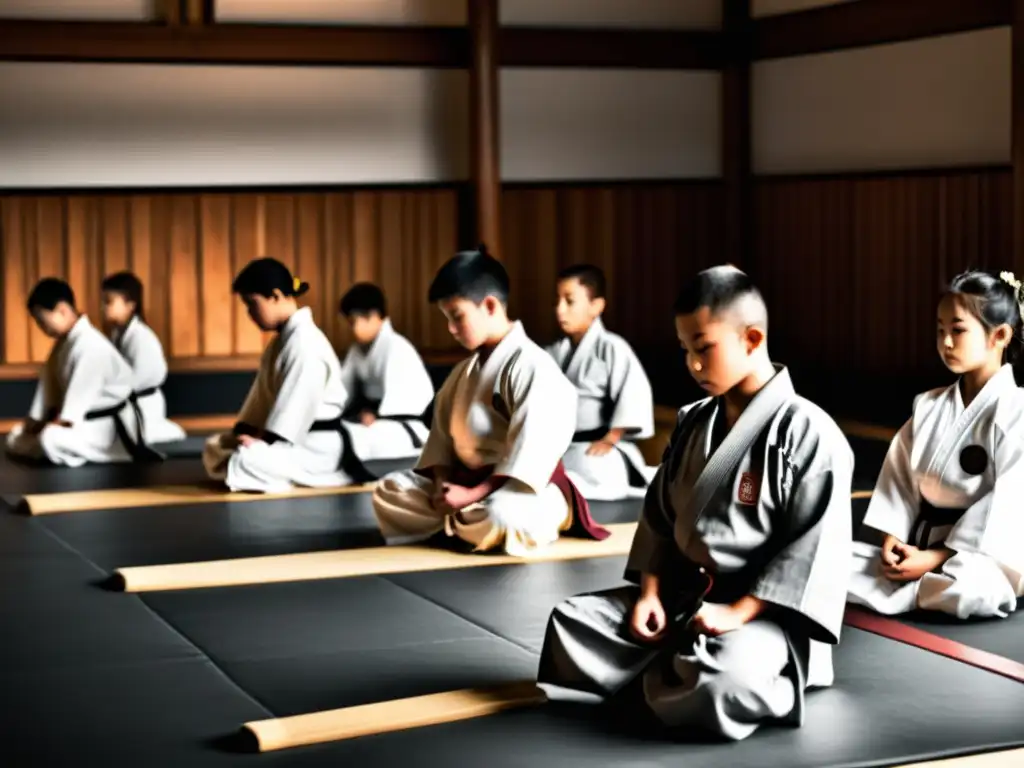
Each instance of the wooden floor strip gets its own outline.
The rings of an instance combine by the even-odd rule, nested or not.
[[[607,525],[612,534],[603,541],[564,537],[529,558],[492,553],[469,554],[420,545],[376,547],[178,564],[132,567],[119,569],[114,573],[116,585],[127,592],[167,591],[357,577],[362,576],[555,561],[563,561],[625,555],[629,552],[637,523]]]
[[[961,757],[944,759],[903,765],[897,768],[1011,768],[1024,766],[1024,749],[1012,749],[1014,750],[995,751]]]
[[[62,493],[32,494],[4,499],[19,511],[31,515],[42,515],[86,511],[209,503],[240,502],[342,495],[368,492],[374,487],[373,483],[338,487],[310,488],[297,488],[281,493],[251,493],[227,491],[223,485],[212,482],[207,484],[158,486],[135,488],[98,490]]]
[[[532,680],[485,689],[466,689],[282,718],[246,723],[243,728],[255,741],[260,752],[265,752],[354,738],[476,718],[515,708],[543,704],[547,698]]]

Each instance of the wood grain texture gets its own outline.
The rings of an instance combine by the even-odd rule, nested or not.
[[[254,368],[267,337],[252,324],[231,288],[232,278],[250,259],[269,254],[281,260],[312,287],[302,300],[340,351],[352,341],[346,320],[338,315],[339,298],[357,281],[374,281],[385,289],[394,325],[424,351],[456,351],[442,315],[425,300],[436,269],[460,247],[459,188],[330,189],[325,191],[223,192],[12,195],[1,198],[3,231],[2,243],[3,327],[0,378],[22,378],[47,356],[52,342],[36,330],[24,307],[28,292],[37,278],[52,274],[70,281],[82,309],[99,322],[101,278],[117,269],[134,269],[145,282],[145,316],[163,343],[173,370],[233,370]],[[585,261],[597,262],[609,273],[610,295],[609,323],[641,346],[673,341],[670,307],[681,273],[713,262],[719,254],[721,189],[716,181],[575,185],[515,186],[503,190],[502,248],[513,286],[512,310],[542,342],[556,337],[553,304],[555,274],[562,265]]]
[[[773,356],[794,364],[814,365],[818,370],[836,375],[851,371],[888,376],[944,375],[934,343],[935,306],[942,289],[955,274],[974,267],[1024,272],[1023,254],[1013,251],[1012,172],[1005,168],[937,172],[763,178],[755,181],[756,243],[752,272],[765,293],[771,313],[771,343]]]

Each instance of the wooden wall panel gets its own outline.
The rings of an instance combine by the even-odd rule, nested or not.
[[[940,369],[933,336],[935,304],[942,287],[958,272],[974,267],[1024,271],[1024,264],[1013,262],[1011,176],[1008,169],[993,169],[880,175],[759,179],[755,185],[758,236],[754,272],[764,288],[771,312],[773,354],[794,364],[814,365],[828,374],[849,371],[912,377]]]
[[[510,274],[512,312],[522,319],[528,331],[543,343],[556,339],[558,332],[554,314],[556,273],[563,267],[584,261],[602,266],[608,282],[607,324],[638,347],[676,346],[671,309],[680,282],[687,274],[720,261],[723,226],[722,187],[717,181],[661,182],[612,185],[511,188],[503,196],[503,247]]]
[[[350,343],[347,325],[336,313],[340,296],[356,280],[378,281],[387,290],[395,323],[418,345],[432,349],[451,348],[453,344],[437,311],[424,311],[426,286],[439,265],[455,252],[458,210],[456,189],[418,189],[406,191],[354,191],[291,193],[144,194],[97,197],[85,195],[10,196],[2,198],[2,364],[40,363],[53,344],[32,323],[25,310],[26,297],[35,281],[48,274],[63,277],[72,284],[82,308],[98,323],[100,316],[100,283],[104,275],[120,269],[134,269],[145,282],[145,316],[163,342],[169,358],[185,367],[197,359],[213,367],[226,358],[251,358],[260,352],[267,338],[253,326],[239,300],[231,294],[232,278],[250,259],[269,254],[287,263],[312,288],[303,300],[340,348]]]
[[[346,322],[336,314],[339,296],[357,280],[374,280],[386,289],[395,325],[425,351],[454,350],[442,316],[426,302],[426,291],[437,267],[461,245],[458,189],[342,190],[294,193],[142,194],[112,198],[85,195],[2,197],[2,363],[13,365],[42,361],[49,348],[23,307],[33,281],[50,272],[69,278],[90,316],[99,317],[99,283],[104,273],[126,265],[146,279],[146,314],[176,366],[214,368],[250,365],[266,341],[229,290],[232,276],[250,259],[266,253],[284,260],[313,287],[304,300],[340,350],[351,342]],[[811,177],[763,177],[755,182],[757,244],[752,270],[771,305],[771,350],[778,359],[826,374],[858,373],[912,376],[940,371],[932,336],[934,305],[941,286],[958,271],[974,266],[1024,271],[1012,258],[1011,172],[997,168],[962,171]],[[503,248],[512,283],[512,311],[540,343],[555,339],[554,276],[563,265],[587,261],[602,265],[609,279],[608,325],[643,350],[674,348],[670,306],[683,275],[721,260],[724,228],[721,183],[710,181],[575,185],[512,185],[503,191]]]
[[[455,349],[442,315],[426,303],[427,289],[438,266],[457,250],[460,231],[457,188],[255,193],[11,196],[3,198],[3,364],[39,363],[47,355],[51,342],[38,333],[23,307],[34,280],[51,273],[71,281],[82,307],[97,321],[100,314],[100,280],[115,269],[133,269],[145,281],[145,317],[163,341],[173,366],[213,368],[251,363],[268,339],[253,326],[230,287],[233,276],[253,257],[273,254],[312,286],[303,300],[340,350],[351,342],[346,322],[336,313],[341,294],[356,281],[370,280],[385,288],[395,325],[426,351]],[[513,285],[512,310],[541,342],[555,339],[554,280],[559,267],[588,260],[603,266],[609,278],[608,324],[640,346],[675,344],[669,308],[683,273],[712,263],[719,257],[721,236],[721,188],[716,182],[660,182],[598,185],[513,186],[504,190],[503,244]]]

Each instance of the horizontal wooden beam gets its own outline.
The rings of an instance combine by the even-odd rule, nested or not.
[[[1012,22],[1012,0],[858,0],[759,19],[753,26],[752,59],[767,59],[787,57],[925,38],[1007,25]]]
[[[28,61],[339,66],[378,66],[444,68],[463,68],[469,65],[469,36],[466,27],[366,27],[223,24],[180,26],[161,24],[109,22],[62,22],[13,20],[0,22],[0,60]],[[500,65],[512,67],[546,67],[688,69],[717,69],[721,63],[720,35],[713,32],[638,30],[579,30],[509,27],[499,30]]]
[[[18,21],[0,22],[0,60],[34,61],[193,64],[232,64],[457,67],[464,66],[468,58],[468,41],[465,31],[457,28],[401,27],[299,27],[248,25],[170,26],[159,23]]]

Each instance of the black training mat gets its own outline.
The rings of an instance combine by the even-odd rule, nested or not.
[[[411,754],[418,768],[482,765],[495,768],[530,766],[682,768],[719,765],[731,768],[862,768],[899,765],[922,760],[1024,744],[1024,686],[953,661],[854,629],[844,633],[844,646],[837,663],[838,685],[810,694],[803,728],[770,727],[739,743],[670,743],[662,739],[625,733],[622,726],[601,716],[595,708],[547,705],[461,722],[337,743],[329,753],[341,765],[399,765]]]
[[[591,559],[556,562],[540,562],[527,565],[481,567],[460,571],[453,570],[387,575],[388,580],[435,603],[492,632],[539,653],[542,646],[547,619],[555,605],[562,600],[575,594],[613,588],[624,584],[625,557],[607,557]]]
[[[153,444],[151,447],[168,458],[201,458],[204,450],[205,444],[210,436],[196,433],[188,435],[182,440],[173,442]]]
[[[3,617],[3,629],[0,633],[0,669],[55,671],[80,667],[116,666],[130,663],[157,662],[198,657],[198,652],[180,636],[168,630],[164,623],[136,598],[104,590],[97,585],[103,574],[69,551],[27,556],[5,554],[0,560],[0,613]]]
[[[536,655],[394,584],[377,577],[355,578],[146,595],[145,602],[213,659],[227,675],[279,717],[481,685],[505,683],[535,677]]]
[[[371,492],[331,496],[235,503],[224,502],[110,510],[40,516],[38,522],[103,569],[110,571],[125,567],[227,559],[376,546],[384,546],[372,508]],[[591,511],[601,523],[635,522],[639,513],[639,500],[616,502],[594,502]]]
[[[211,484],[198,455],[192,458],[169,458],[162,462],[151,463],[91,464],[75,468],[16,460],[5,453],[0,453],[0,496],[8,498],[31,494],[56,493],[128,488],[161,485]],[[367,469],[377,477],[393,471],[411,468],[416,461],[411,459],[371,461],[366,463]]]
[[[896,617],[901,622],[970,647],[985,651],[1024,664],[1024,601],[1018,599],[1018,609],[1006,618],[976,619],[961,620],[943,613],[932,611],[918,611]]]
[[[226,736],[237,731],[241,723],[269,718],[267,711],[231,681],[207,659],[195,658],[151,663],[126,663],[102,667],[82,666],[73,668],[17,670],[6,667],[0,671],[0,687],[3,691],[0,763],[11,768],[93,766],[109,768],[224,768],[254,764],[280,766],[315,765],[311,755],[270,755],[266,761],[254,755],[232,753]]]
[[[234,503],[223,502],[175,506],[134,508],[39,516],[39,522],[103,569],[110,571],[123,567],[238,558],[384,545],[374,517],[370,492],[330,496]]]
[[[165,485],[193,484],[207,482],[206,474],[199,459],[171,459],[163,462],[148,464],[123,463],[119,464],[90,464],[75,468],[45,464],[22,463],[4,454],[0,461],[0,494],[7,497],[34,494],[71,492]]]
[[[618,523],[629,523],[638,521],[642,510],[643,499],[625,499],[610,501],[588,501],[592,518],[599,523],[606,525]]]

